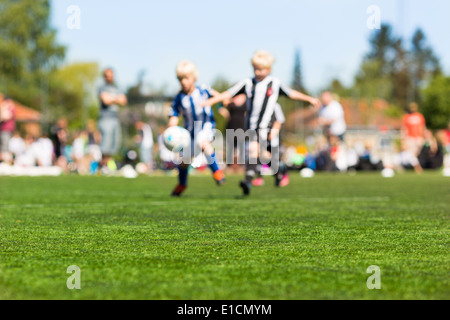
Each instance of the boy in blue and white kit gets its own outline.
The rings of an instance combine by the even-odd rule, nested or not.
[[[194,64],[188,61],[181,61],[177,67],[177,77],[181,86],[181,90],[174,100],[170,112],[169,127],[177,126],[179,122],[179,118],[183,116],[185,129],[189,131],[191,135],[191,146],[194,166],[204,154],[213,173],[214,179],[218,185],[222,185],[225,181],[225,176],[222,170],[219,169],[214,149],[211,144],[214,138],[215,121],[213,112],[211,106],[202,106],[201,104],[211,98],[218,95],[217,92],[205,86],[197,86],[196,81],[198,76],[198,72]],[[179,174],[179,183],[172,193],[172,196],[180,196],[187,189],[188,169],[191,164],[183,163],[178,166]]]

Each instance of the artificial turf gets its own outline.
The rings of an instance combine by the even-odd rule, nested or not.
[[[420,175],[400,174],[391,179],[382,178],[380,174],[359,174],[355,176],[335,174],[316,175],[313,179],[302,179],[296,174],[291,174],[291,186],[277,190],[268,176],[264,187],[255,188],[249,198],[243,198],[237,186],[240,177],[228,177],[228,185],[218,188],[210,177],[190,177],[190,188],[181,199],[168,197],[176,182],[174,177],[140,177],[136,179],[68,176],[52,178],[0,178],[0,299],[85,299],[254,300],[343,299],[450,299],[449,227],[450,205],[450,182],[438,172]],[[81,290],[69,290],[66,283],[68,278],[67,268],[73,265],[81,267]],[[373,265],[379,266],[381,273],[381,290],[367,289],[367,268]]]

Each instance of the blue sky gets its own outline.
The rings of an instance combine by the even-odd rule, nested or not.
[[[178,88],[174,70],[179,60],[188,59],[196,63],[200,72],[199,82],[209,84],[220,74],[232,83],[253,74],[249,60],[256,49],[265,49],[273,52],[277,60],[272,73],[287,84],[291,83],[295,49],[301,49],[303,78],[308,89],[314,92],[324,87],[333,77],[338,77],[346,84],[350,84],[363,56],[368,50],[368,39],[372,31],[366,26],[369,15],[366,10],[371,5],[378,5],[381,11],[381,20],[393,25],[396,33],[409,40],[417,27],[421,27],[441,61],[446,73],[450,73],[450,41],[448,41],[450,1],[436,0],[274,0],[239,0],[219,1],[193,0],[189,1],[175,0],[162,1],[144,0],[52,0],[52,24],[58,31],[58,40],[68,46],[67,62],[97,61],[102,68],[109,66],[116,68],[118,84],[123,88],[135,83],[140,70],[146,70],[145,82],[150,83],[155,87],[167,86],[169,92],[174,93]],[[80,30],[71,30],[66,26],[70,15],[66,9],[74,4],[80,8]]]

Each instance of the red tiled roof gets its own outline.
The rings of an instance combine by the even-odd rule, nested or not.
[[[23,122],[40,122],[41,120],[41,113],[37,111],[30,108],[26,107],[15,101],[14,102],[14,103],[16,111],[16,121]],[[3,100],[3,96],[4,95],[0,94],[0,104]]]
[[[342,99],[340,102],[344,110],[346,123],[347,123],[348,127],[369,127],[388,128],[398,130],[401,128],[402,122],[402,118],[393,118],[386,115],[386,111],[389,106],[387,102],[381,99],[375,100],[369,104],[366,100]],[[295,128],[296,123],[304,124],[307,128],[314,128],[318,127],[317,117],[313,109],[300,109],[288,115],[286,125],[287,128]]]

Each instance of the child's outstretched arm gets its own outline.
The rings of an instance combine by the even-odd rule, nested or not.
[[[312,97],[311,97],[300,92],[295,90],[292,90],[289,96],[290,99],[300,101],[304,101],[308,102],[312,105],[317,108],[319,108],[321,103],[319,99]]]
[[[213,97],[203,102],[201,102],[201,106],[204,107],[208,106],[212,106],[216,104],[232,98],[231,94],[227,91],[223,92],[225,93],[218,93],[217,91],[215,96],[213,93]]]

